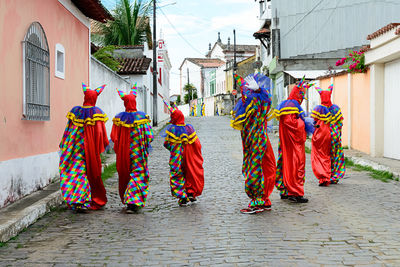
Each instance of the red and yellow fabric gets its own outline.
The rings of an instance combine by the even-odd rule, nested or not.
[[[201,144],[192,125],[188,124],[185,124],[183,115],[181,111],[176,109],[172,112],[170,124],[166,126],[164,147],[170,151],[170,158],[169,162],[170,168],[170,176],[171,194],[175,197],[182,201],[188,197],[188,193],[195,197],[201,195],[204,187],[204,178],[203,159],[201,151]]]
[[[306,128],[312,128],[305,122],[304,113],[300,105],[304,98],[305,94],[305,86],[295,86],[288,98],[288,99],[279,104],[275,111],[276,118],[279,119],[279,141],[276,180],[276,186],[279,191],[281,196],[292,196],[299,197],[304,196],[305,168],[305,143],[307,135]]]
[[[113,126],[111,134],[111,139],[114,143],[114,149],[116,153],[116,163],[119,180],[119,194],[122,203],[127,204],[132,204],[141,207],[145,206],[148,193],[149,177],[149,172],[147,163],[150,145],[154,138],[149,116],[144,113],[136,110],[136,86],[134,86],[128,94],[118,90],[118,93],[124,102],[125,112],[118,113],[113,120]]]
[[[249,208],[258,206],[262,207],[272,205],[269,197],[272,192],[274,187],[276,167],[274,154],[267,134],[267,121],[269,114],[271,99],[268,91],[269,79],[268,77],[257,74],[246,77],[246,79],[254,81],[258,90],[247,89],[243,91],[242,101],[239,100],[233,112],[233,118],[231,121],[231,127],[241,131],[243,154],[242,174],[245,178],[245,192],[250,199]],[[244,79],[236,75],[235,78],[240,86],[246,87],[247,83]]]
[[[85,207],[93,209],[98,209],[104,206],[107,202],[106,192],[101,177],[101,160],[100,155],[109,144],[106,133],[105,124],[107,117],[100,108],[96,107],[95,104],[98,96],[104,88],[104,85],[94,90],[91,90],[83,84],[83,89],[85,97],[83,106],[76,106],[67,115],[68,121],[60,146],[61,152],[59,169],[60,173],[61,190],[65,201],[68,207],[74,209],[78,207]]]

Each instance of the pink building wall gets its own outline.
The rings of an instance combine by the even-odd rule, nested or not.
[[[0,143],[0,161],[1,161],[58,151],[58,145],[67,121],[66,114],[74,105],[81,105],[83,101],[83,95],[81,87],[82,82],[89,82],[89,29],[56,0],[1,0],[0,5],[0,58]],[[22,120],[23,102],[23,91],[22,42],[29,27],[35,21],[39,22],[42,26],[46,35],[50,54],[50,121],[32,121]],[[65,80],[55,77],[55,46],[58,42],[65,47]]]
[[[342,133],[342,142],[343,146],[349,146],[349,130],[351,126],[351,136],[350,143],[351,148],[361,151],[368,154],[370,153],[370,75],[369,71],[366,73],[351,74],[350,83],[349,80],[349,75],[346,73],[333,77],[333,81],[334,87],[332,99],[334,104],[337,104],[341,109],[344,117]],[[331,83],[331,77],[320,79],[320,88],[327,88]],[[351,119],[349,119],[348,100],[349,102],[349,85],[351,88],[351,96],[350,94],[351,102]],[[351,120],[351,125],[349,124]]]

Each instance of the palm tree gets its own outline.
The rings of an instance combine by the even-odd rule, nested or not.
[[[150,47],[152,43],[151,38],[151,31],[149,21],[149,15],[151,15],[152,7],[152,0],[135,0],[132,5],[129,0],[119,0],[116,7],[112,12],[114,20],[111,20],[104,24],[96,25],[100,28],[99,33],[93,35],[93,40],[104,46],[111,45],[142,45],[146,40]]]

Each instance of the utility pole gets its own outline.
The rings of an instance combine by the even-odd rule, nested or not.
[[[237,90],[237,86],[236,82],[234,78],[234,75],[237,70],[236,59],[236,33],[234,28],[233,32],[234,38],[234,51],[233,68],[233,78],[232,76],[233,82],[233,86],[234,90]],[[236,99],[236,94],[235,97]]]
[[[157,118],[158,109],[157,105],[158,101],[157,82],[157,49],[156,30],[156,0],[153,0],[153,126],[157,126],[158,123]]]
[[[193,91],[191,87],[190,92],[188,92],[189,96],[189,101],[193,99]],[[189,73],[189,69],[187,67],[187,83],[188,87],[190,83]],[[191,99],[190,97],[191,94]]]

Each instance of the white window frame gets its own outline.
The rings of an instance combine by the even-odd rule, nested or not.
[[[63,45],[59,43],[58,42],[55,46],[55,76],[61,79],[65,79],[65,49]],[[58,56],[60,52],[61,54],[62,52],[62,61],[63,59],[62,66],[62,70],[64,71],[59,71],[58,68],[59,61],[58,63],[59,58]]]

